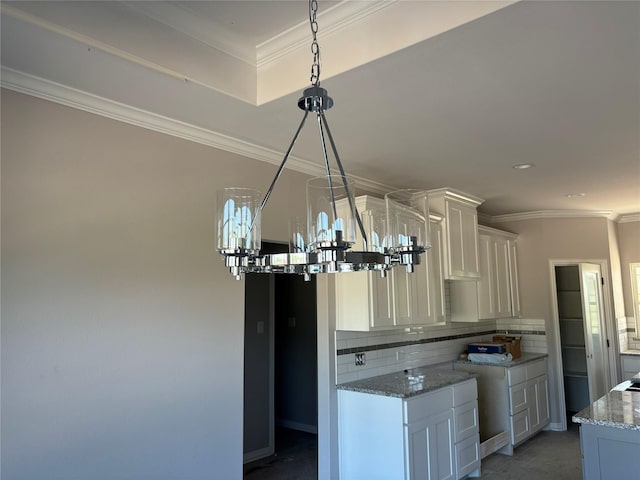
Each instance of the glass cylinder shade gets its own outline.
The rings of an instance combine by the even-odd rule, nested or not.
[[[242,188],[225,188],[217,193],[217,223],[218,227],[217,238],[217,249],[221,252],[240,254],[258,254],[261,246],[261,237],[260,214],[261,193],[257,190]]]
[[[348,248],[356,242],[356,224],[353,200],[354,185],[353,180],[348,177],[337,175],[328,175],[330,176],[311,178],[307,183],[307,211],[308,239],[313,250],[321,250],[327,248]],[[352,203],[348,200],[351,195]]]
[[[308,246],[306,239],[307,233],[307,222],[306,218],[297,216],[289,220],[289,253],[302,253],[307,252]]]
[[[390,245],[390,237],[388,233],[386,211],[381,212],[379,211],[370,209],[370,210],[359,211],[367,238],[366,251],[375,252],[384,254],[388,252]],[[362,248],[364,249],[364,244]]]
[[[385,195],[385,199],[387,211],[388,226],[391,237],[390,241],[393,249],[399,252],[422,252],[430,247],[428,235],[429,214],[428,203],[428,195],[426,191],[410,189],[405,189],[392,192]]]

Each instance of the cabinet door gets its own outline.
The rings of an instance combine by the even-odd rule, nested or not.
[[[512,240],[508,240],[509,250],[509,282],[511,306],[511,315],[518,318],[521,314],[521,310],[519,293],[518,270],[516,251],[516,242]]]
[[[538,427],[541,428],[550,422],[548,391],[548,383],[547,376],[544,375],[536,379],[535,392],[536,405],[538,417]]]
[[[336,276],[336,316],[337,330],[368,331],[374,329],[392,328],[394,324],[392,305],[391,288],[392,282],[390,278],[382,278],[378,272],[356,272],[348,274]]]
[[[507,317],[511,316],[512,305],[511,304],[510,279],[509,246],[507,239],[497,238],[492,239],[494,251],[494,264],[495,286],[495,317]]]
[[[460,204],[447,200],[446,205],[446,212],[448,252],[447,258],[446,273],[446,278],[478,278],[480,275],[478,261],[478,254],[477,213],[475,208]]]
[[[428,285],[430,316],[431,323],[440,323],[445,321],[446,315],[444,297],[443,272],[443,262],[442,257],[443,249],[442,226],[440,222],[431,222],[430,226],[431,230],[431,249],[427,252],[426,264],[427,262],[429,285]]]
[[[476,432],[476,434],[460,442],[455,444],[456,466],[457,471],[456,478],[461,478],[479,468],[481,463],[480,454],[480,445],[479,436]]]
[[[453,439],[453,412],[451,408],[446,411],[429,417],[421,421],[409,424],[405,427],[408,450],[407,469],[411,480],[447,480],[455,478],[455,455]]]
[[[491,237],[483,235],[479,235],[478,240],[478,246],[479,256],[478,260],[480,269],[480,278],[477,284],[478,294],[478,313],[480,319],[486,319],[495,318],[496,312],[495,256],[494,245]]]
[[[392,294],[392,283],[388,277],[382,277],[379,272],[366,272],[368,276],[368,302],[370,306],[371,314],[370,325],[374,328],[385,328],[394,326]]]
[[[511,436],[512,444],[514,445],[526,439],[530,434],[529,412],[528,409],[511,416]]]
[[[393,286],[393,313],[395,320],[395,324],[399,326],[409,326],[415,323],[419,323],[418,319],[414,318],[417,314],[416,310],[418,277],[426,275],[426,265],[416,265],[414,273],[408,273],[405,267],[399,266],[393,268],[391,274]]]
[[[441,253],[442,239],[442,229],[440,224],[433,222],[431,226],[431,248],[421,257],[421,263],[415,266],[413,273],[407,273],[405,267],[395,267],[392,272],[394,284],[394,307],[395,323],[399,326],[430,325],[445,322],[445,315],[444,290],[443,286]]]

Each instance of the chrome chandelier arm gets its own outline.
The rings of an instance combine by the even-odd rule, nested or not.
[[[323,116],[323,111],[322,107],[317,110],[317,119],[322,150],[323,157],[329,188],[331,199],[331,204],[333,209],[334,219],[338,218],[337,210],[333,185],[331,178],[331,173],[325,140],[323,126],[321,119]],[[347,192],[348,196],[350,194]]]
[[[346,174],[343,167],[327,120],[323,110],[318,113],[319,119],[321,119],[327,134],[339,171],[343,178],[344,185],[350,207],[355,214],[355,215],[363,242],[363,248],[366,252],[368,249],[368,241],[361,217],[354,202],[355,196],[353,192],[350,192],[346,181]],[[324,145],[324,139],[323,141],[323,147]]]
[[[309,111],[305,109],[304,115],[294,136],[290,144],[278,169],[273,180],[266,193],[264,199],[263,199],[259,208],[261,213],[266,204],[274,188],[276,183],[280,176],[282,172],[290,154],[295,144],[304,125],[308,115]]]

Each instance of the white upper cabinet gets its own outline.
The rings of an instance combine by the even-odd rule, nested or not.
[[[443,240],[444,278],[448,280],[463,280],[476,279],[480,277],[480,270],[478,254],[477,207],[484,201],[476,197],[448,188],[429,191],[429,201],[430,211],[444,217]]]
[[[409,273],[404,266],[397,266],[388,272],[386,277],[382,277],[379,272],[358,272],[336,275],[336,314],[337,330],[366,331],[438,324],[445,322],[444,292],[442,274],[442,233],[441,216],[433,215],[430,222],[432,248],[420,257],[420,264],[414,266],[414,272]],[[383,232],[372,233],[372,224],[385,225],[375,220],[386,214],[385,200],[367,196],[356,197],[356,206],[362,217],[366,232],[372,237],[383,237]],[[358,249],[362,248],[362,243],[357,243],[353,248]],[[377,240],[372,238],[369,245],[375,244]]]
[[[485,319],[520,316],[520,311],[517,274],[516,251],[515,242],[518,235],[483,226],[478,226],[479,249],[479,262],[480,278],[476,281],[462,281],[450,282],[451,310],[451,322],[472,322]]]

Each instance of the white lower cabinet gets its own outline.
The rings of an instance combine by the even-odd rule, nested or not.
[[[463,382],[409,398],[401,398],[343,390],[338,390],[339,425],[339,455],[341,480],[450,480],[462,478],[470,474],[480,476],[479,436],[476,380],[472,379]]]
[[[640,373],[640,355],[628,354],[620,355],[622,370],[622,376],[621,381],[626,381],[630,379],[634,376]]]
[[[462,370],[478,374],[480,421],[480,431],[487,444],[482,444],[482,449],[490,449],[481,455],[485,456],[498,450],[503,453],[512,454],[513,448],[539,431],[550,422],[546,357],[508,367],[497,365],[483,365],[468,363],[454,363],[455,370]]]

